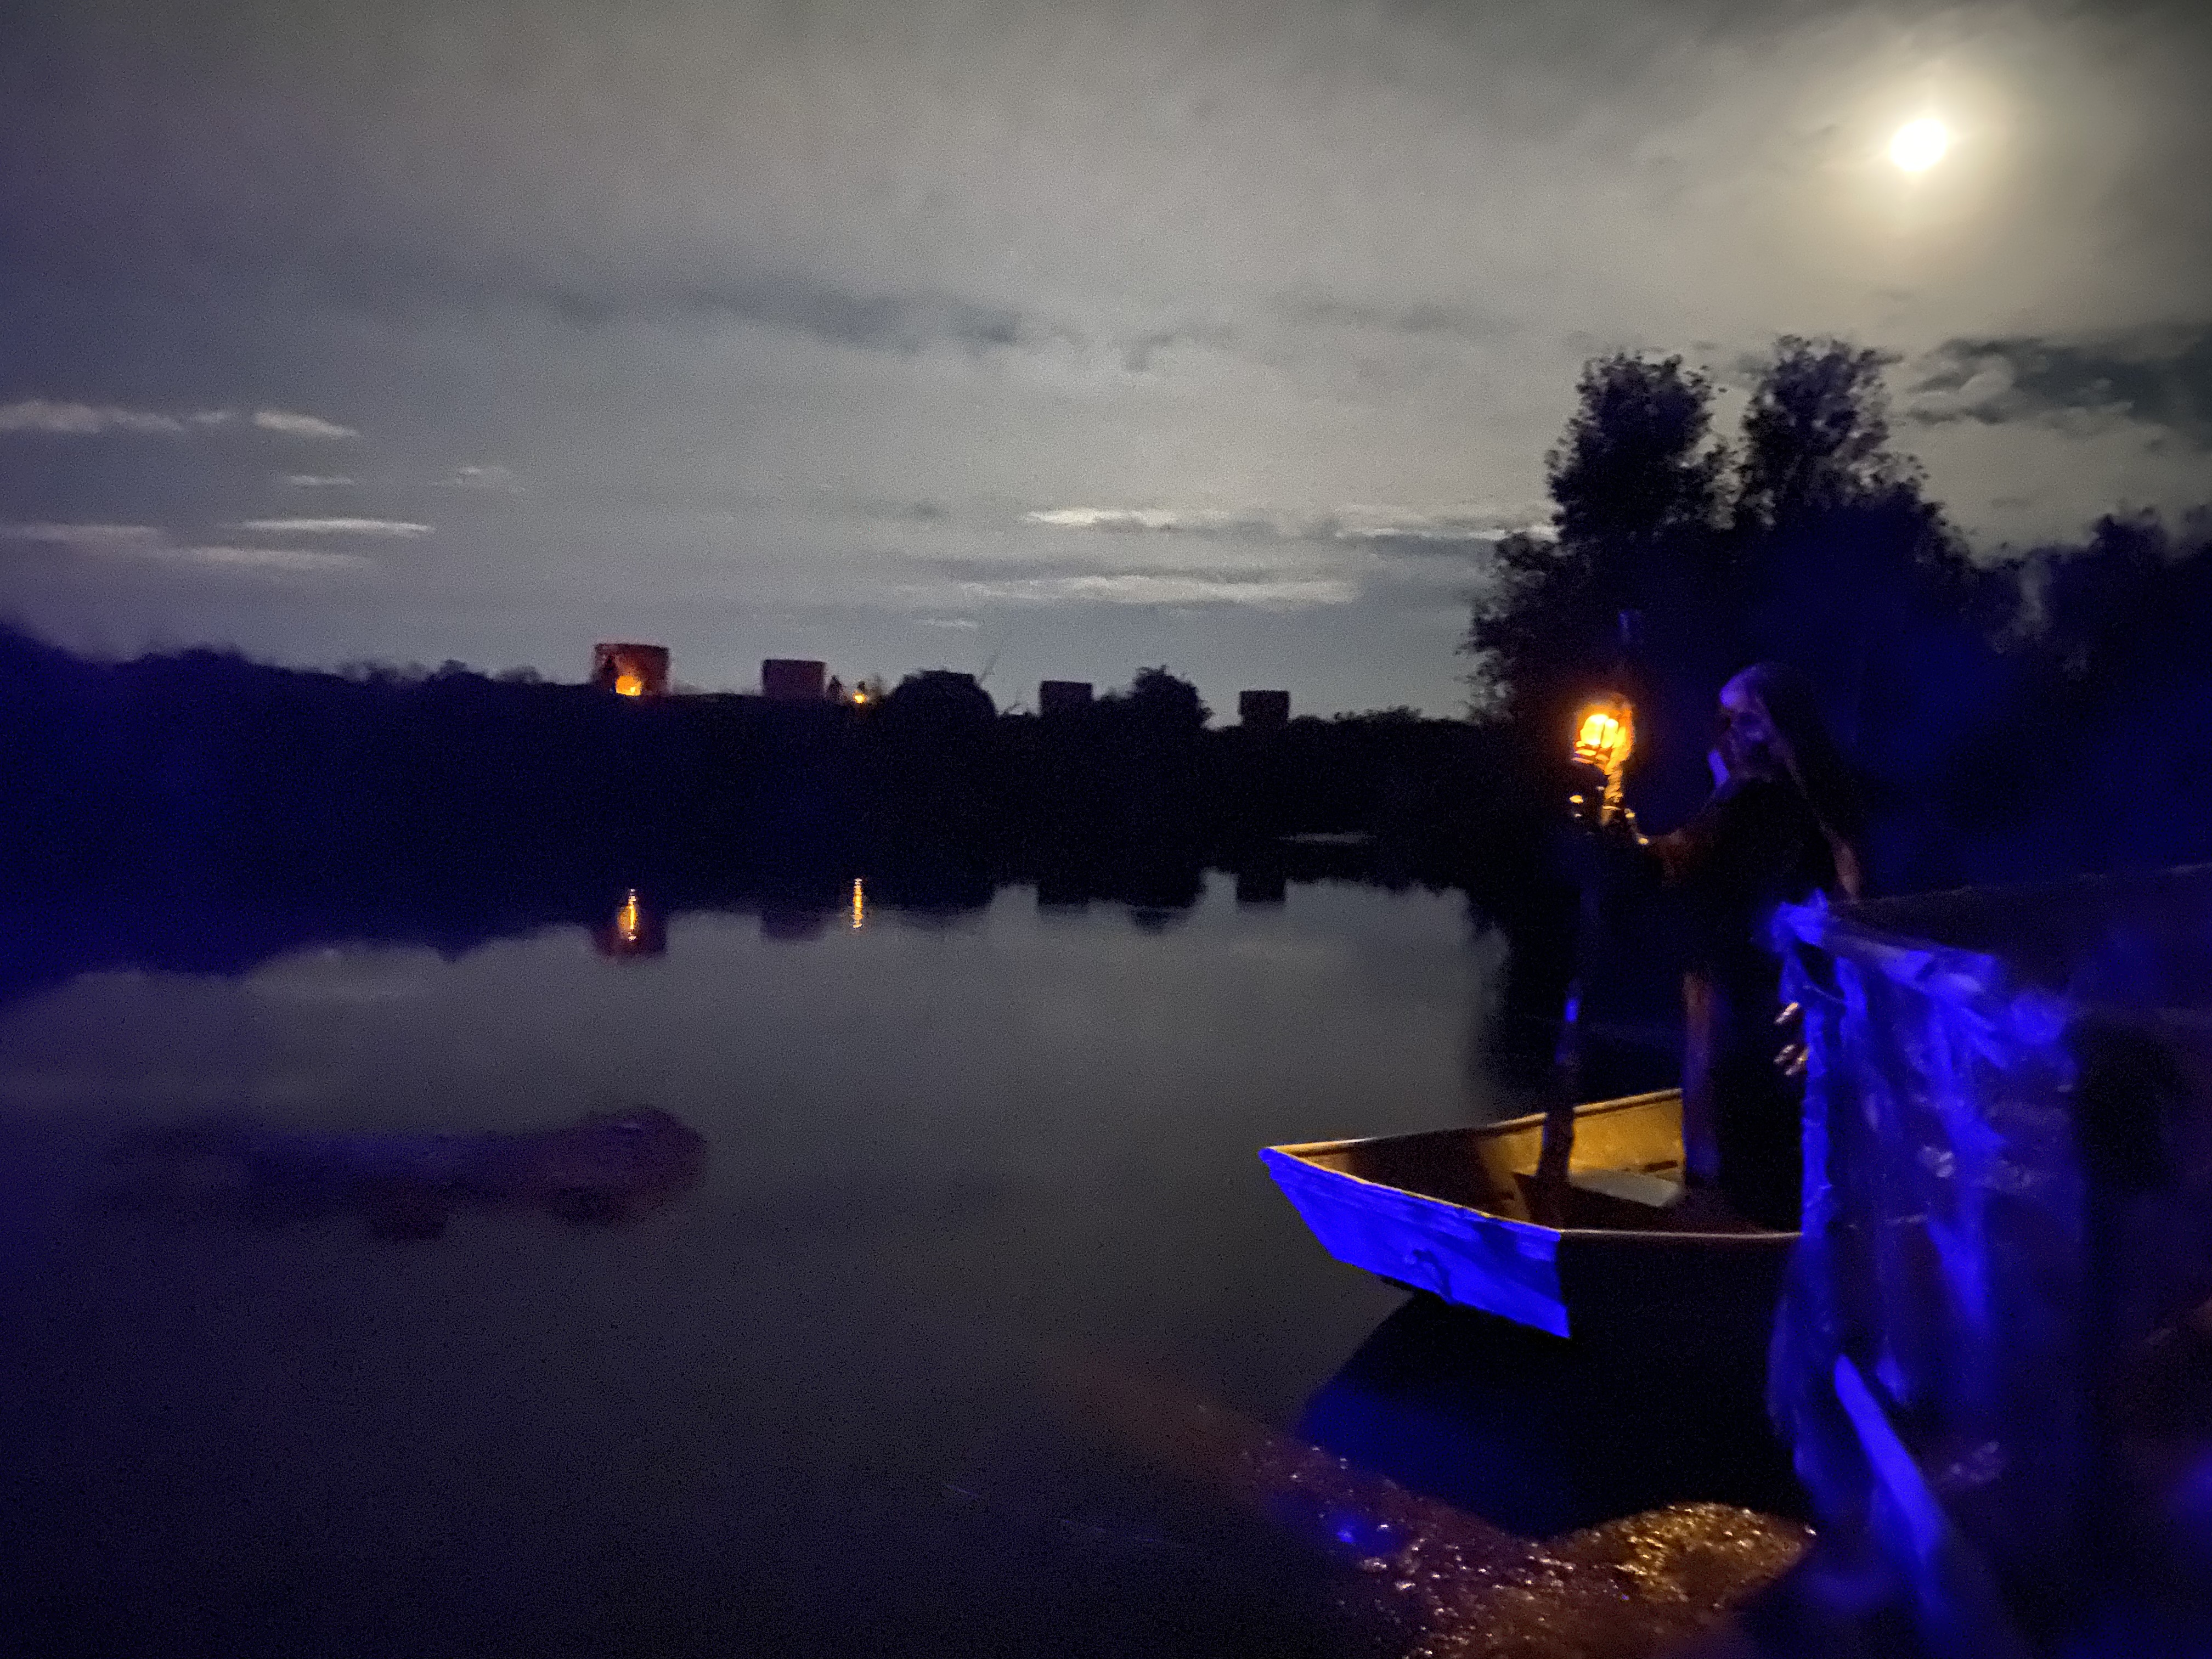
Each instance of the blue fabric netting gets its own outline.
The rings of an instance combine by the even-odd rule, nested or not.
[[[1978,1656],[2043,1645],[2106,1590],[2112,1541],[2157,1522],[2118,1468],[2118,1402],[2142,1345],[2212,1291],[2212,866],[2041,889],[1966,892],[1831,909],[1822,900],[1780,910],[1773,926],[1788,996],[1806,1010],[1805,1231],[1775,1330],[1771,1405],[1830,1528],[1862,1534],[1891,1560],[1918,1603],[1932,1647]]]

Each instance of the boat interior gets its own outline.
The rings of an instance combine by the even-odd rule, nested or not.
[[[1759,1233],[1765,1231],[1735,1214],[1715,1195],[1683,1186],[1680,1092],[1671,1090],[1578,1108],[1564,1225],[1571,1229],[1684,1233]],[[1541,1144],[1542,1119],[1540,1114],[1492,1125],[1287,1149],[1317,1167],[1518,1222],[1534,1221],[1529,1199]]]

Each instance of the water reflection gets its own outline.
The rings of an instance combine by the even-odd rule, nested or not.
[[[267,1659],[853,1651],[1338,1658],[1341,1634],[1319,1617],[1338,1569],[1249,1509],[1241,1528],[1180,1498],[1179,1476],[1091,1446],[1024,1377],[1026,1355],[1073,1339],[1148,1349],[1282,1422],[1397,1299],[1327,1260],[1257,1168],[1259,1145],[1480,1119],[1495,1108],[1465,1048],[1493,992],[1500,948],[1455,895],[1292,881],[1282,906],[1237,907],[1229,881],[1201,872],[1167,933],[1137,927],[1127,872],[1077,885],[1087,913],[1043,913],[1027,888],[866,875],[863,932],[850,933],[852,873],[689,890],[645,868],[548,890],[289,894],[279,903],[61,906],[56,951],[0,1013],[0,1587],[27,1651]],[[582,1101],[645,1097],[713,1145],[692,1188],[619,1231],[546,1226],[531,1208],[474,1214],[437,1179],[402,1204],[374,1194],[381,1139],[541,1136]],[[669,944],[651,966],[595,957],[589,940],[635,890]],[[798,945],[761,936],[778,912],[825,918],[829,933]],[[365,1232],[428,1228],[451,1213],[438,1248],[397,1248]],[[160,1141],[213,1112],[206,1152]],[[135,1216],[97,1196],[143,1181]]]
[[[1651,1445],[1615,1450],[1615,1459],[1644,1481],[1656,1502],[1628,1510],[1603,1501],[1574,1528],[1512,1528],[1304,1434],[1279,1434],[1198,1394],[1121,1366],[1063,1364],[1060,1381],[1084,1419],[1210,1492],[1217,1502],[1258,1514],[1341,1570],[1334,1600],[1340,1620],[1387,1652],[1413,1659],[1477,1659],[1491,1656],[1575,1656],[1577,1659],[1640,1659],[1677,1650],[1786,1571],[1803,1552],[1810,1534],[1793,1520],[1681,1492],[1682,1471],[1653,1476]],[[1528,1420],[1552,1376],[1492,1385],[1474,1418],[1414,1409],[1400,1422],[1400,1457],[1424,1441],[1441,1450],[1468,1430],[1494,1449],[1516,1442],[1502,1460],[1482,1455],[1468,1465],[1492,1504],[1531,1468],[1571,1454],[1561,1439]],[[1354,1391],[1370,1411],[1386,1399],[1361,1380],[1440,1341],[1479,1361],[1501,1333],[1474,1328],[1447,1333],[1452,1310],[1411,1308],[1387,1323],[1322,1395]]]
[[[1766,1512],[1802,1516],[1803,1498],[1764,1407],[1765,1332],[1750,1324],[1733,1335],[1717,1328],[1693,1347],[1637,1340],[1632,1331],[1605,1345],[1566,1341],[1420,1295],[1391,1315],[1305,1405],[1298,1432],[1319,1446],[1506,1530],[1535,1537],[1563,1533],[1669,1504],[1709,1500]]]
[[[606,923],[592,930],[594,945],[599,954],[617,959],[649,957],[664,954],[666,949],[665,921],[656,910],[646,904],[636,888],[629,889]]]

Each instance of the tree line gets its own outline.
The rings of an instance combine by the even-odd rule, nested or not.
[[[214,889],[348,889],[513,884],[592,892],[652,878],[674,891],[864,872],[924,892],[987,890],[992,880],[1050,878],[1061,890],[1109,893],[1188,885],[1201,861],[1258,859],[1278,837],[1305,832],[1367,832],[1392,842],[1402,868],[1442,884],[1510,833],[1498,734],[1402,713],[1297,720],[1273,731],[1212,727],[1195,688],[1164,667],[1141,670],[1128,687],[1063,714],[1000,714],[973,677],[936,669],[913,674],[866,707],[722,694],[647,698],[465,668],[299,671],[202,648],[104,664],[0,628],[0,765],[11,779],[10,811],[0,817],[0,871],[86,889],[122,881]]]
[[[1875,884],[1891,891],[2212,858],[2207,790],[2190,738],[2212,714],[2212,513],[2200,508],[2172,526],[2152,514],[2112,513],[2080,542],[1974,557],[1915,461],[1893,447],[1881,354],[1838,340],[1784,337],[1764,362],[1734,437],[1716,432],[1713,379],[1676,356],[1617,353],[1585,365],[1572,417],[1546,459],[1553,523],[1500,544],[1498,586],[1476,603],[1462,649],[1473,658],[1476,717],[1506,734],[1525,787],[1558,792],[1573,708],[1600,687],[1621,689],[1638,704],[1640,756],[1630,770],[1632,800],[1662,827],[1686,814],[1703,793],[1713,696],[1729,673],[1754,659],[1788,661],[1814,681],[1832,729],[1859,768],[1875,822]]]

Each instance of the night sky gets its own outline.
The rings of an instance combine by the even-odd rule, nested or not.
[[[681,683],[750,690],[763,655],[823,656],[842,674],[987,666],[1000,702],[1032,701],[1041,675],[1123,684],[1139,664],[1168,663],[1224,709],[1241,686],[1288,686],[1300,711],[1462,704],[1455,645],[1499,532],[1543,516],[1543,465],[1588,356],[1620,348],[1681,351],[1736,390],[1778,333],[1838,334],[1891,351],[1899,437],[1978,547],[2076,535],[2101,511],[2212,501],[2212,7],[2202,3],[1880,6],[1592,0],[1452,5],[1314,0],[811,4],[14,1],[0,9],[0,615],[82,650],[219,643],[293,664],[459,659],[580,679],[595,638],[665,641]],[[1900,124],[1931,114],[1954,133],[1942,162],[1911,176],[1885,155]]]

